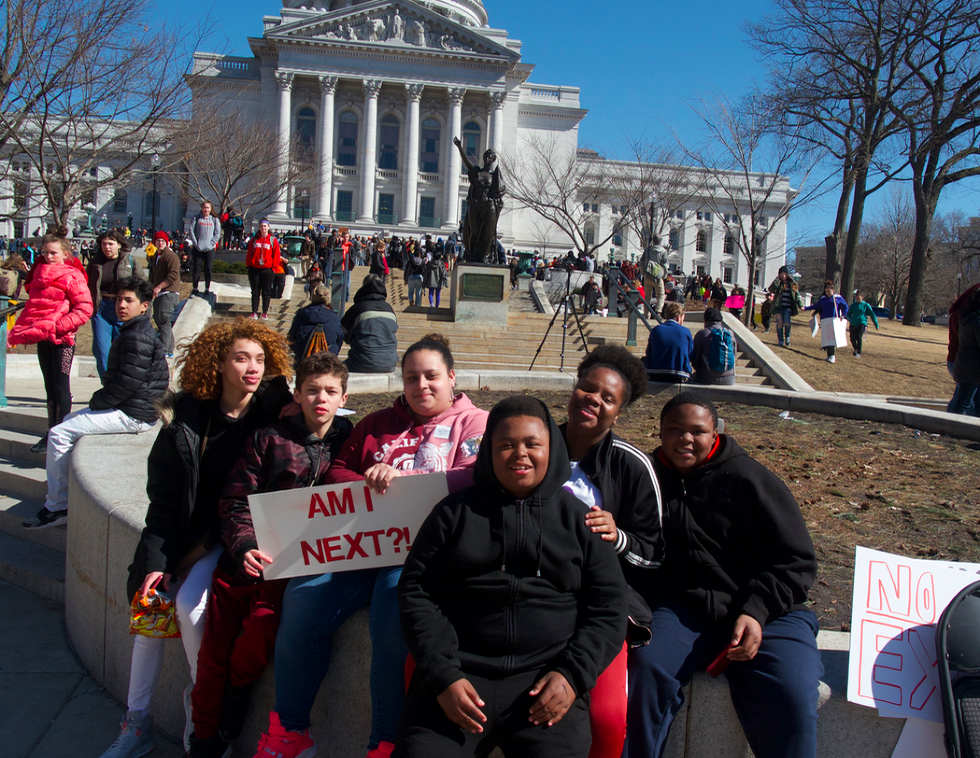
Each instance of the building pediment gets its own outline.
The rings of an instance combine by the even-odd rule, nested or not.
[[[302,19],[285,23],[266,32],[265,39],[286,42],[319,43],[331,46],[367,46],[393,50],[496,57],[506,61],[517,62],[520,58],[519,54],[488,39],[469,27],[459,24],[409,0],[391,2],[379,1],[328,13],[319,12]]]

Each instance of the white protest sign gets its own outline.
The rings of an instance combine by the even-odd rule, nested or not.
[[[248,498],[259,549],[273,558],[273,563],[264,569],[264,579],[273,579],[399,565],[403,563],[418,529],[435,504],[449,494],[445,472],[397,476],[383,496],[372,491],[361,481],[253,495]]]
[[[978,579],[980,565],[914,559],[859,547],[856,551],[847,697],[849,701],[887,711],[889,716],[914,717],[935,722],[943,722],[935,640],[935,627],[943,610],[959,590]]]

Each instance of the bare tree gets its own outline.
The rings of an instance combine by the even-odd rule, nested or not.
[[[926,275],[930,260],[931,226],[941,194],[946,187],[980,175],[980,7],[975,0],[946,0],[936,3],[925,0],[911,0],[917,24],[910,47],[902,61],[914,74],[914,85],[907,88],[903,97],[892,100],[891,108],[903,126],[916,210],[916,226],[903,324],[918,326]]]
[[[884,207],[867,226],[864,240],[861,245],[862,253],[857,273],[857,279],[863,289],[878,296],[869,298],[873,300],[884,299],[884,305],[891,310],[890,318],[894,319],[899,305],[904,299],[909,279],[909,268],[915,224],[915,213],[908,193],[893,188]],[[843,291],[842,295],[850,300],[850,291]]]
[[[218,110],[197,108],[192,120],[177,125],[171,133],[171,145],[165,172],[176,177],[184,176],[183,192],[188,203],[210,198],[222,212],[232,207],[245,219],[268,208],[279,198],[284,184],[298,193],[305,189],[312,198],[316,156],[296,139],[288,147],[289,155],[283,157],[276,126],[246,121]],[[287,166],[284,176],[280,169],[281,165]]]
[[[161,29],[158,21],[148,24],[151,8],[148,0],[15,0],[4,7],[7,16],[0,62],[0,156],[30,165],[31,178],[39,181],[51,219],[67,225],[71,209],[87,196],[104,187],[115,186],[140,169],[149,154],[164,151],[167,121],[182,116],[191,96],[183,77],[191,50],[198,40],[181,28]]]
[[[692,201],[703,193],[703,174],[694,172],[681,164],[682,158],[676,144],[666,141],[657,144],[647,143],[640,139],[628,138],[627,143],[631,161],[636,163],[635,171],[611,176],[613,186],[631,212],[622,217],[624,223],[640,239],[645,258],[655,236],[660,239],[665,248],[669,246],[669,235],[671,228],[671,221],[676,211],[690,205]]]
[[[866,199],[905,168],[906,161],[889,153],[887,146],[901,126],[890,108],[890,102],[907,84],[911,75],[901,61],[910,44],[908,33],[914,14],[910,3],[893,0],[872,0],[858,4],[847,0],[777,0],[777,11],[758,23],[746,25],[754,46],[770,63],[770,84],[763,95],[772,101],[793,138],[825,148],[838,167],[840,186],[834,230],[826,237],[827,256],[826,275],[847,292],[852,287]]]
[[[519,207],[529,209],[554,226],[569,239],[571,246],[579,253],[590,254],[599,250],[624,228],[622,220],[636,212],[637,198],[624,198],[615,188],[623,183],[621,175],[636,171],[631,164],[607,160],[593,151],[569,149],[554,137],[531,136],[512,156],[502,156],[508,175],[508,193]],[[625,207],[625,212],[602,236],[597,231],[597,214],[591,208],[614,202]]]
[[[747,324],[751,315],[756,271],[760,263],[782,253],[768,244],[777,221],[787,217],[792,209],[812,200],[820,191],[820,183],[809,184],[810,175],[819,158],[816,154],[800,149],[798,141],[789,138],[773,129],[773,114],[761,107],[763,101],[750,97],[734,104],[721,93],[713,100],[701,99],[692,103],[692,108],[701,120],[708,135],[697,145],[685,146],[677,139],[689,161],[703,173],[705,190],[702,201],[720,218],[729,217],[728,233],[747,266],[749,279],[746,309],[742,312]],[[799,178],[799,186],[792,190],[787,177],[791,174]]]

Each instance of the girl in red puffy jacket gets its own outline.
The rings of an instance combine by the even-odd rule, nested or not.
[[[252,318],[267,319],[276,268],[280,265],[280,249],[278,239],[270,234],[270,227],[268,221],[264,219],[260,222],[258,234],[249,241],[247,248],[246,263],[251,291]],[[262,298],[262,311],[260,317],[258,312],[260,293]]]
[[[60,423],[71,410],[70,373],[74,352],[76,331],[93,315],[92,301],[84,273],[66,263],[70,250],[70,244],[63,231],[48,231],[41,241],[41,252],[45,264],[36,268],[28,290],[29,300],[8,337],[8,345],[37,344],[37,353],[46,391],[49,428]],[[35,452],[46,451],[47,434],[31,448]]]

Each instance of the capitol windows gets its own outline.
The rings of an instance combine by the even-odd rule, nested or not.
[[[353,191],[338,190],[336,198],[335,220],[340,221],[345,221],[349,222],[354,220],[353,205]]]
[[[736,241],[734,236],[730,233],[725,236],[724,246],[723,251],[725,256],[733,256],[735,253],[736,245]]]
[[[723,277],[723,284],[732,284],[734,277],[734,269],[730,267],[725,267],[722,269]]]
[[[26,207],[27,203],[28,187],[26,182],[20,181],[15,181],[13,187],[13,200],[15,208],[20,209]]]
[[[587,245],[591,246],[595,244],[595,228],[593,224],[590,223],[585,225],[584,229],[584,233],[585,241]]]
[[[339,118],[337,154],[337,165],[342,166],[357,166],[357,148],[358,116],[352,111],[344,111]]]
[[[119,189],[115,191],[113,203],[113,212],[121,214],[127,212],[128,208],[128,202],[127,191]]]
[[[400,124],[396,116],[389,114],[381,119],[379,133],[378,169],[398,170],[398,147],[400,132]]]
[[[464,125],[462,139],[463,144],[466,156],[472,160],[479,159],[480,144],[481,138],[481,128],[478,122],[470,121]]]
[[[669,245],[670,249],[674,250],[678,250],[680,247],[680,234],[679,229],[671,229],[669,233]]]
[[[697,233],[695,247],[696,252],[705,253],[707,252],[708,244],[708,233],[704,230],[699,230]]]
[[[315,147],[316,127],[316,114],[311,108],[305,107],[297,111],[296,122],[296,130],[299,145],[311,154]]]
[[[427,173],[439,173],[439,150],[441,131],[440,122],[433,118],[429,118],[422,122],[420,152],[420,171]]]

